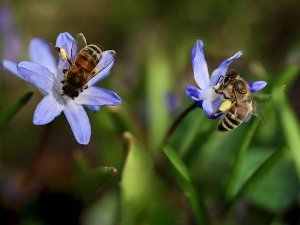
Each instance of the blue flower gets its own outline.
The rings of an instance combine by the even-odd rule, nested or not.
[[[207,65],[204,54],[203,49],[204,44],[201,40],[197,40],[195,45],[192,51],[191,56],[192,63],[194,74],[194,78],[200,89],[194,86],[190,85],[186,86],[186,93],[188,97],[195,101],[196,105],[203,108],[207,116],[211,118],[211,116],[220,106],[222,102],[221,96],[215,93],[214,88],[220,82],[227,72],[228,68],[231,63],[237,59],[242,55],[241,51],[238,52],[233,56],[223,61],[216,70],[215,69],[210,77],[209,74]],[[268,83],[264,81],[257,81],[252,83],[248,83],[250,88],[250,92],[256,92],[264,88]],[[213,117],[214,119],[218,117]]]
[[[104,78],[109,75],[113,62],[88,82],[88,89],[84,90],[79,96],[73,99],[65,95],[62,95],[62,82],[64,79],[63,69],[69,68],[68,63],[59,58],[58,63],[56,63],[50,45],[43,39],[36,38],[31,41],[29,48],[29,54],[32,62],[24,61],[18,64],[5,60],[2,63],[5,68],[20,78],[30,83],[38,88],[45,96],[38,105],[34,113],[33,122],[36,125],[43,125],[51,122],[63,111],[70,125],[76,139],[80,144],[85,145],[89,143],[91,135],[91,128],[88,116],[83,106],[89,108],[94,111],[98,111],[100,106],[109,105],[118,105],[122,102],[120,98],[115,92],[104,89],[93,85]],[[65,49],[68,55],[70,55],[72,43],[74,39],[70,34],[65,32],[59,35],[55,45]],[[114,56],[113,51],[105,51],[97,67],[100,68],[103,63],[108,60],[112,60]]]
[[[0,4],[0,29],[1,41],[0,46],[2,50],[2,57],[11,60],[19,60],[21,53],[20,49],[22,49],[23,43],[23,36],[21,32],[15,28],[14,20],[13,17],[14,17],[13,12],[9,4]]]

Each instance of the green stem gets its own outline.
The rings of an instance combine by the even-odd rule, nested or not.
[[[33,162],[29,168],[23,180],[23,186],[25,187],[29,187],[34,179],[35,179],[38,172],[40,168],[45,151],[49,140],[52,123],[48,123],[47,125],[46,123],[44,130],[43,135],[40,142],[37,153],[35,157]]]
[[[0,115],[0,130],[18,111],[29,101],[33,94],[33,92],[28,92],[23,96],[15,103],[14,104],[9,106],[2,111]]]

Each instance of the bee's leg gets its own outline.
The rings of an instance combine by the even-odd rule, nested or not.
[[[83,92],[83,90],[84,90],[88,89],[88,85],[86,84],[85,84],[80,91]]]
[[[93,76],[97,75],[100,71],[98,68],[95,68],[92,72],[92,76]]]
[[[219,90],[220,86],[219,82],[216,86],[217,87],[212,87],[216,94],[223,94],[223,91]]]
[[[210,117],[212,117],[224,112],[228,110],[232,106],[232,102],[230,100],[226,100],[220,105],[219,109],[214,112],[213,113]]]
[[[63,69],[63,73],[65,74],[68,70],[69,69]]]
[[[223,98],[229,100],[227,99],[231,99],[229,96],[228,98],[224,92],[223,94]]]

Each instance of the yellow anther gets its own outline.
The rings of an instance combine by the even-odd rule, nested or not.
[[[60,56],[63,61],[66,61],[64,60],[68,59],[67,53],[65,49],[61,48],[60,49]]]
[[[225,112],[226,111],[231,107],[232,103],[231,101],[227,100],[225,100],[221,105],[219,108],[220,111]]]

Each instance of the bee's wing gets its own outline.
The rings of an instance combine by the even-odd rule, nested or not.
[[[71,52],[71,62],[74,63],[75,61],[76,56],[80,50],[87,46],[86,40],[84,35],[81,33],[79,33],[79,35],[78,33],[72,43]]]
[[[251,96],[252,104],[253,109],[252,114],[260,118],[260,119],[265,125],[267,124],[266,119],[263,113],[255,99]]]
[[[105,53],[105,57],[101,57],[101,58],[96,68],[98,69],[97,73],[91,73],[89,77],[86,79],[85,84],[94,77],[102,71],[106,69],[111,63],[113,63],[115,55],[116,55],[115,51],[111,50],[106,50],[108,51],[103,52],[103,56]]]
[[[237,91],[234,89],[233,90],[235,96],[236,104],[237,109],[238,107],[237,113],[240,118],[247,118],[247,117],[249,113],[249,107],[247,103],[245,101],[242,94],[241,94]]]

